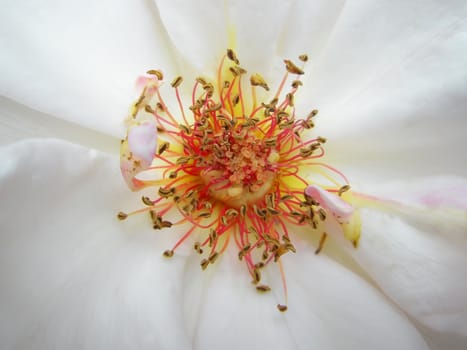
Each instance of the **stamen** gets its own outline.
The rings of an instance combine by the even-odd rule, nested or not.
[[[270,291],[270,287],[261,283],[262,269],[273,263],[279,264],[285,300],[276,307],[282,312],[287,310],[287,288],[285,274],[281,260],[287,258],[287,254],[296,252],[291,226],[307,226],[311,234],[321,234],[317,255],[322,249],[328,233],[322,232],[322,221],[336,220],[342,227],[345,235],[355,246],[358,242],[360,223],[351,205],[340,197],[351,189],[344,175],[330,165],[315,160],[324,156],[325,137],[303,139],[304,130],[314,128],[313,118],[319,113],[315,108],[308,116],[302,118],[295,110],[296,91],[302,84],[298,77],[305,71],[286,58],[284,75],[274,96],[264,101],[257,101],[256,89],[260,87],[269,92],[269,86],[258,72],[250,76],[251,103],[243,97],[243,76],[248,72],[241,67],[234,51],[230,48],[222,58],[217,71],[217,85],[202,77],[196,78],[191,95],[191,105],[186,110],[178,89],[184,79],[180,76],[171,81],[179,107],[181,118],[171,112],[164,101],[159,88],[164,77],[160,70],[148,70],[150,76],[140,79],[145,85],[142,92],[134,104],[127,121],[128,135],[121,143],[121,168],[128,185],[133,190],[157,186],[155,200],[145,196],[141,197],[144,207],[129,213],[120,212],[117,216],[121,221],[139,213],[150,213],[153,228],[159,230],[181,224],[190,225],[170,250],[163,252],[164,257],[172,257],[178,247],[195,235],[194,251],[202,256],[200,264],[202,270],[215,263],[227,248],[231,239],[237,247],[239,260],[244,262],[257,291],[262,293]],[[320,176],[329,183],[324,185],[306,180],[308,171]],[[181,217],[173,222],[164,219],[169,212]],[[155,180],[147,179],[156,171],[163,178]],[[144,180],[136,177],[143,170],[146,176]],[[299,61],[306,62],[309,58],[302,54]],[[290,74],[294,74],[294,80],[289,79]]]

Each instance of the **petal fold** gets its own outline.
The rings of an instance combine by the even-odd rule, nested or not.
[[[53,1],[16,1],[5,4],[0,15],[0,33],[2,40],[0,63],[1,82],[0,94],[34,109],[117,137],[122,135],[122,121],[137,92],[133,90],[136,77],[151,68],[159,68],[169,75],[173,75],[174,63],[171,50],[154,5],[148,1],[112,0],[96,1],[85,0],[71,4],[66,4]]]
[[[464,348],[467,344],[467,298],[467,282],[465,278],[467,271],[467,195],[467,179],[448,176],[408,182],[400,182],[374,187],[372,191],[376,196],[357,195],[354,204],[360,207],[362,234],[359,248],[349,250],[352,255],[389,297],[422,326],[429,338],[441,348]],[[447,339],[446,334],[457,340],[455,346]]]

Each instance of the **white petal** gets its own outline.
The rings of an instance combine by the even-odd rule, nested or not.
[[[275,307],[283,298],[278,268],[273,263],[263,275],[263,280],[273,288],[269,294],[258,294],[250,281],[249,276],[234,254],[224,256],[216,264],[211,274],[209,287],[201,291],[192,286],[186,286],[185,295],[186,317],[200,320],[196,325],[194,343],[195,347],[201,349],[225,348],[230,349],[305,349],[309,348],[324,349],[426,349],[425,343],[411,323],[402,315],[373,287],[356,275],[323,255],[315,256],[313,248],[294,239],[299,251],[294,255],[285,255],[282,260],[286,271],[289,295],[288,311],[281,313]]]
[[[467,282],[465,278],[467,274],[467,196],[467,179],[445,177],[441,178],[415,182],[400,182],[374,188],[372,192],[385,199],[389,199],[397,202],[365,200],[360,203],[361,209],[362,234],[359,248],[350,252],[353,256],[387,294],[406,312],[424,327],[430,338],[444,349],[449,344],[456,344],[455,348],[464,348],[467,344]],[[400,202],[411,205],[396,204]]]
[[[321,1],[253,1],[243,0],[224,3],[204,0],[195,2],[180,0],[167,2],[156,2],[166,29],[175,46],[189,64],[204,74],[214,74],[213,67],[217,67],[219,58],[228,47],[236,50],[242,64],[248,71],[262,73],[273,87],[278,82],[272,80],[284,73],[282,58],[294,58],[303,53],[315,54],[324,46],[343,6],[343,0]]]
[[[350,133],[359,134],[378,129],[387,130],[407,127],[415,120],[421,125],[428,119],[436,119],[439,126],[446,122],[461,123],[466,108],[467,74],[466,51],[467,7],[464,0],[407,2],[402,0],[382,3],[367,1],[347,2],[325,50],[315,61],[309,98],[313,101],[315,107],[321,110],[321,118],[317,124],[321,133],[327,136],[339,136]]]
[[[0,273],[2,284],[0,291],[0,348],[68,349],[189,348],[189,344],[182,327],[182,314],[176,306],[181,297],[181,283],[185,259],[174,258],[167,262],[160,253],[169,245],[169,235],[162,235],[153,231],[146,216],[131,218],[127,223],[116,220],[116,214],[120,209],[138,208],[139,204],[128,200],[128,191],[121,178],[118,166],[118,157],[110,157],[59,141],[26,141],[0,149],[0,192],[1,199]]]
[[[0,94],[45,113],[57,116],[93,129],[118,136],[122,134],[121,125],[132,101],[138,94],[134,89],[135,78],[150,68],[161,68],[168,74],[173,68],[173,62],[163,30],[158,23],[158,16],[153,4],[146,1],[110,0],[97,2],[86,0],[73,4],[50,1],[40,2],[16,1],[2,7],[0,25],[2,40],[0,63],[0,72],[2,79]]]
[[[29,138],[60,138],[108,153],[114,154],[118,153],[118,148],[119,140],[102,133],[89,129],[83,127],[77,124],[71,123],[37,111],[0,96],[0,145],[4,145]]]

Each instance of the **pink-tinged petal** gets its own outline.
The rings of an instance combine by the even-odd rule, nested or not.
[[[145,186],[144,182],[135,178],[138,174],[148,169],[151,165],[156,153],[157,143],[157,128],[155,123],[148,122],[144,122],[129,127],[127,138],[121,141],[121,145],[120,162],[121,172],[129,188],[134,191],[141,189]]]
[[[353,203],[360,208],[362,234],[359,249],[349,249],[349,252],[389,297],[422,326],[429,339],[433,341],[436,348],[465,349],[467,345],[467,283],[465,277],[467,273],[467,195],[467,179],[463,178],[446,176],[415,181],[401,181],[379,186],[368,186],[365,191],[376,194],[372,196],[356,194]]]
[[[157,145],[157,129],[155,124],[147,122],[133,127],[128,131],[128,143],[129,149],[135,157],[143,162],[144,166],[148,167],[151,163],[154,157]]]
[[[350,204],[337,195],[329,192],[319,186],[315,185],[309,185],[304,191],[306,195],[311,197],[317,201],[323,208],[332,213],[335,218],[341,223],[345,223],[349,221],[351,217],[354,212],[354,207]]]

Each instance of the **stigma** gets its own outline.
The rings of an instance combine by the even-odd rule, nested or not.
[[[121,143],[121,173],[131,191],[155,186],[154,197],[142,197],[143,207],[130,213],[118,213],[120,221],[136,214],[149,213],[153,228],[157,230],[178,226],[188,227],[163,254],[167,258],[173,257],[178,247],[186,242],[189,236],[194,238],[193,250],[201,256],[200,266],[203,271],[215,263],[232,241],[237,248],[239,262],[243,262],[258,292],[268,292],[271,288],[262,282],[261,270],[273,263],[279,264],[283,285],[285,303],[277,304],[280,311],[287,311],[287,289],[282,260],[287,253],[297,253],[291,233],[294,227],[305,226],[311,234],[320,236],[317,254],[322,250],[327,236],[326,223],[332,219],[341,226],[345,235],[356,247],[359,237],[359,228],[353,224],[355,213],[352,206],[341,196],[350,189],[347,178],[335,168],[323,162],[325,137],[311,135],[318,110],[312,109],[306,116],[300,116],[295,109],[295,95],[302,84],[301,80],[308,57],[302,54],[297,63],[289,59],[284,60],[284,76],[269,99],[258,101],[258,89],[262,89],[262,95],[269,94],[270,86],[259,72],[248,75],[233,50],[229,49],[221,60],[214,80],[199,76],[194,82],[188,107],[179,90],[183,81],[183,77],[175,77],[171,83],[177,105],[170,109],[161,94],[164,78],[162,71],[152,70],[138,80],[143,90],[126,118],[127,134]],[[174,222],[165,219],[169,212],[177,213],[178,220]],[[319,180],[307,178],[310,173],[318,175]]]

